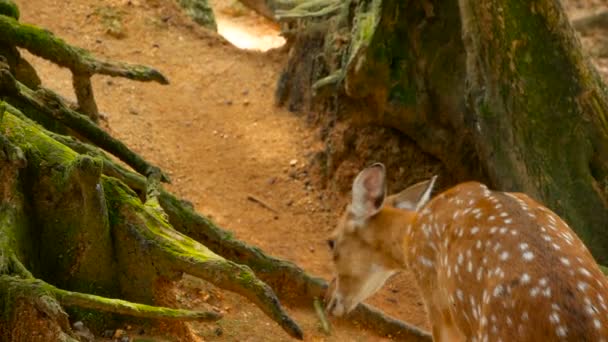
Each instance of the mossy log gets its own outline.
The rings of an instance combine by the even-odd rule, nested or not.
[[[568,222],[587,245],[598,262],[608,264],[608,118],[608,100],[605,86],[596,71],[585,58],[575,34],[559,1],[543,0],[529,3],[520,1],[420,1],[370,0],[354,2],[329,18],[301,17],[288,63],[277,88],[277,102],[294,110],[329,109],[320,120],[331,133],[337,120],[352,126],[373,125],[393,128],[412,139],[423,152],[437,158],[448,171],[445,178],[460,181],[476,179],[500,190],[524,192],[548,206]],[[332,172],[340,167],[332,154],[332,146],[328,141],[324,169]],[[332,88],[327,92],[318,92],[323,87]]]

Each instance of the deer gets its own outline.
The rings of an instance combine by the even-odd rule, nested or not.
[[[433,341],[608,341],[608,281],[589,251],[569,226],[555,213],[523,193],[493,191],[481,183],[472,181],[459,184],[433,197],[432,193],[437,176],[409,187],[397,194],[387,196],[384,164],[376,163],[362,170],[353,181],[351,202],[346,208],[328,242],[333,258],[334,276],[327,294],[326,309],[332,316],[342,316],[379,290],[390,276],[401,270],[409,270],[413,275],[425,306]]]

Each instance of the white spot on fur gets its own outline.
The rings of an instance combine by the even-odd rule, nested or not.
[[[531,252],[529,251],[527,251],[523,253],[522,256],[525,261],[532,261],[530,260],[534,259],[534,254]]]

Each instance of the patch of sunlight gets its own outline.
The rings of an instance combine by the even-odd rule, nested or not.
[[[266,51],[270,49],[279,47],[285,44],[285,39],[279,35],[279,29],[269,24],[259,22],[253,25],[250,21],[246,22],[241,21],[236,18],[221,18],[216,18],[218,29],[218,33],[228,40],[231,43],[237,47],[243,49]]]

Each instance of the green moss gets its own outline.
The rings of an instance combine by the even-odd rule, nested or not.
[[[217,26],[214,14],[212,9],[207,0],[179,0],[179,4],[183,7],[186,13],[198,24],[214,31],[217,31]]]
[[[18,6],[11,0],[0,0],[0,15],[4,15],[13,18],[13,19],[18,20],[20,16],[20,14]]]

